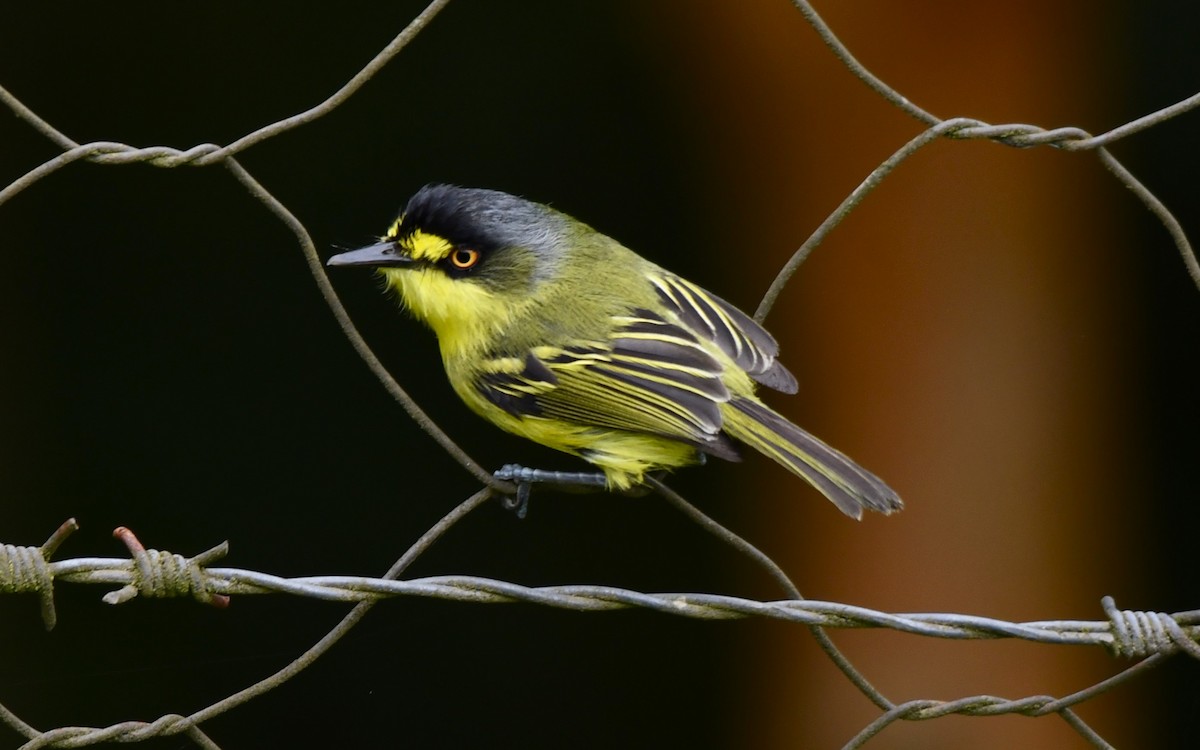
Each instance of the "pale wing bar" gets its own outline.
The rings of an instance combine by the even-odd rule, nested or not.
[[[684,279],[666,273],[649,277],[664,304],[695,334],[712,341],[750,375],[757,382],[784,393],[796,393],[798,386],[794,376],[776,360],[779,350],[777,342],[765,329],[748,316],[729,303]]]
[[[691,332],[646,310],[637,310],[626,316],[614,317],[614,330],[608,342],[580,342],[564,348],[539,347],[524,358],[496,358],[476,383],[481,395],[515,416],[559,418],[580,425],[659,435],[688,443],[716,456],[736,460],[737,452],[722,433],[720,405],[731,398],[721,378],[723,366],[700,343]]]

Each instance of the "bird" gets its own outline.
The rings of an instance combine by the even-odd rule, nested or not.
[[[328,258],[328,267],[374,267],[404,308],[434,331],[449,384],[470,410],[503,430],[582,459],[601,471],[593,475],[607,490],[632,492],[661,472],[704,462],[707,456],[740,461],[736,442],[756,449],[811,484],[845,514],[858,520],[866,509],[888,514],[904,507],[898,495],[879,478],[770,408],[756,394],[758,385],[791,395],[798,390],[796,378],[778,361],[779,344],[758,322],[726,301],[635,253],[614,239],[554,208],[500,191],[433,183],[418,190],[378,242]],[[504,478],[549,482],[566,475],[507,466]]]

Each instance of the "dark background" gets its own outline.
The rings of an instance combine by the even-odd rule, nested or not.
[[[1113,593],[1122,607],[1175,611],[1198,606],[1190,570],[1194,536],[1199,299],[1163,229],[1088,156],[974,144],[936,144],[897,172],[804,267],[769,320],[803,389],[788,413],[888,478],[910,503],[902,516],[854,525],[765,461],[684,472],[671,484],[778,559],[809,596],[896,611],[955,611],[1012,619],[1100,619],[1099,596]],[[58,557],[121,556],[108,530],[126,524],[148,545],[191,555],[229,538],[229,565],[284,575],[377,574],[477,485],[395,406],[348,346],[318,294],[292,235],[220,167],[170,169],[75,163],[0,206],[0,542],[37,545],[67,516],[83,524]],[[334,113],[241,153],[238,160],[304,223],[324,255],[380,234],[409,195],[429,180],[492,187],[551,202],[751,311],[780,264],[869,170],[921,129],[844,72],[787,2],[454,3],[394,61]],[[607,615],[407,600],[384,603],[325,658],[283,687],[203,726],[221,746],[494,745],[837,746],[876,716],[796,626],[762,621],[707,623],[635,611]],[[292,5],[10,7],[0,28],[0,84],[76,141],[111,140],[142,146],[223,143],[317,103],[347,80],[423,7],[421,3],[345,3],[296,12]],[[1104,130],[1195,93],[1199,80],[1195,11],[1164,3],[1083,15],[1094,3],[1014,9],[1002,19],[932,1],[904,12],[870,2],[828,12],[834,29],[874,72],[935,113]],[[100,587],[59,586],[59,628],[46,635],[31,597],[0,597],[0,702],[39,729],[191,713],[260,679],[299,655],[344,614],[345,606],[283,597],[239,597],[226,612],[177,601],[102,605]],[[407,575],[474,574],[528,584],[599,583],[646,591],[713,591],[769,599],[781,596],[761,572],[656,500],[540,495],[523,523],[491,505],[468,517]],[[1073,693],[1121,666],[1090,650],[1062,666],[1049,645],[931,643],[888,633],[845,635],[863,670],[895,699]],[[482,464],[574,465],[481,424],[449,394],[431,334],[399,315],[368,274],[342,273],[333,279],[362,332],[401,383]],[[1180,659],[1080,711],[1113,743],[1161,747],[1194,730],[1196,665]],[[1178,217],[1195,242],[1195,112],[1113,147]],[[950,719],[887,730],[871,747],[1083,747],[1058,719]],[[0,183],[6,184],[58,152],[15,117],[0,116]],[[1033,426],[1002,421],[1038,393]],[[1007,388],[1052,373],[1058,390]],[[979,672],[951,686],[935,680],[960,668]],[[1016,379],[994,365],[1032,357]],[[0,747],[18,746],[18,734],[0,726]],[[1012,454],[974,435],[1011,439]]]

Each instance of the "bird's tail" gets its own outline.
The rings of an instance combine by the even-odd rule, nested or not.
[[[898,495],[878,478],[858,465],[846,456],[798,427],[756,400],[736,397],[723,406],[724,430],[732,437],[753,447],[812,484],[846,514],[857,519],[861,518],[863,507],[887,514],[903,508],[903,504]]]

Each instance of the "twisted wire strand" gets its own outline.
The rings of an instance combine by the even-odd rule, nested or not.
[[[1033,716],[1056,714],[1095,747],[1111,747],[1070,708],[1137,676],[1179,650],[1200,659],[1200,610],[1169,614],[1118,609],[1110,596],[1101,600],[1108,621],[1063,620],[1017,623],[970,615],[930,613],[887,613],[842,603],[795,599],[766,602],[725,595],[686,593],[645,593],[610,586],[580,585],[533,587],[473,576],[436,576],[402,581],[395,578],[454,524],[494,495],[487,487],[454,509],[419,540],[381,579],[352,576],[310,576],[290,579],[242,569],[207,567],[228,552],[224,543],[192,558],[145,548],[126,528],[114,533],[130,548],[131,558],[80,558],[47,563],[49,577],[69,582],[117,584],[148,596],[194,596],[199,589],[217,595],[281,593],[358,603],[339,625],[310,650],[276,674],[188,717],[170,714],[149,723],[128,721],[101,728],[63,727],[40,734],[0,705],[0,719],[32,739],[24,747],[79,747],[105,741],[133,742],[156,736],[184,734],[200,747],[217,747],[197,724],[275,688],[308,666],[354,626],[380,598],[414,596],[484,604],[523,602],[578,611],[609,611],[635,607],[700,619],[729,619],[758,616],[800,623],[811,627],[888,628],[917,635],[956,639],[1018,638],[1041,643],[1103,646],[1117,657],[1142,659],[1137,664],[1091,687],[1060,698],[1043,695],[1012,699],[989,695],[970,696],[948,701],[920,699],[880,707],[883,712],[844,746],[857,749],[897,720],[922,721],[952,714],[975,716],[1014,714]],[[186,567],[188,584],[171,583]],[[105,595],[105,601],[116,604],[130,599]],[[162,582],[148,595],[145,581]]]
[[[650,483],[661,497],[699,526],[726,544],[745,555],[774,578],[791,598],[798,600],[804,599],[799,590],[777,563],[759,549],[708,516],[658,480],[651,477]],[[810,625],[809,630],[819,647],[850,682],[879,709],[888,710],[894,705],[840,650],[825,631],[817,625]]]
[[[219,746],[201,730],[187,717],[176,714],[167,714],[151,722],[126,721],[99,728],[89,727],[62,727],[36,734],[28,742],[21,746],[21,750],[32,750],[49,747],[62,748],[84,747],[107,742],[131,743],[145,741],[156,737],[182,735],[186,736],[198,746],[207,750],[220,750]]]
[[[1133,122],[1139,127],[1128,130],[1118,128],[1095,138],[1080,128],[1060,128],[1049,130],[1026,124],[991,125],[972,118],[954,118],[938,121],[904,145],[871,172],[830,214],[782,266],[761,300],[753,317],[762,323],[797,269],[834,228],[843,220],[898,166],[925,146],[942,137],[961,140],[987,140],[1018,148],[1047,145],[1069,150],[1096,149],[1098,158],[1120,183],[1130,190],[1164,226],[1195,285],[1200,289],[1200,262],[1178,219],[1161,201],[1103,146],[1113,141],[1163,120],[1161,113],[1172,110],[1174,116],[1200,106],[1200,93],[1190,98]]]
[[[47,574],[55,580],[68,583],[122,585],[118,591],[135,590],[131,596],[104,596],[106,603],[120,604],[139,594],[156,598],[188,596],[207,603],[196,591],[229,596],[242,595],[287,594],[330,601],[371,602],[394,597],[420,597],[481,604],[528,603],[555,608],[594,612],[638,608],[698,619],[720,620],[760,617],[831,628],[885,628],[916,635],[958,640],[1012,638],[1051,644],[1103,646],[1118,657],[1137,658],[1183,651],[1200,660],[1200,611],[1171,614],[1117,609],[1111,597],[1102,600],[1107,621],[1057,620],[1015,622],[959,613],[890,613],[844,603],[805,599],[762,601],[729,595],[698,593],[650,593],[603,585],[577,584],[533,587],[479,576],[445,575],[406,579],[330,575],[287,578],[245,569],[207,567],[205,560],[214,560],[227,553],[226,543],[193,558],[155,550],[143,550],[132,558],[78,558],[47,563]]]
[[[163,735],[185,735],[201,748],[219,750],[218,745],[199,729],[199,724],[244,704],[280,686],[311,665],[331,648],[375,606],[375,600],[363,598],[344,617],[340,622],[305,652],[277,672],[189,716],[174,714],[165,715],[151,722],[127,721],[104,727],[63,727],[41,732],[27,724],[0,703],[0,719],[30,739],[21,750],[45,747],[82,747],[108,741],[135,742]],[[66,561],[64,578],[71,578],[71,572],[95,576],[95,582],[114,583],[129,583],[144,572],[136,568],[172,557],[169,553],[152,555],[126,530],[118,529],[116,534],[130,548],[133,558],[138,558],[138,549],[145,554],[141,560],[83,558]],[[394,579],[430,548],[462,518],[495,496],[491,488],[484,488],[461,503],[421,536],[392,566],[377,583]],[[223,543],[191,559],[212,561],[224,555],[228,546]],[[209,570],[201,570],[206,586],[220,578]]]
[[[172,167],[188,164],[204,166],[220,162],[248,148],[289,130],[311,122],[327,114],[346,101],[405,48],[437,15],[450,0],[433,0],[369,62],[341,87],[323,101],[307,110],[264,126],[223,147],[212,144],[202,144],[183,152],[169,147],[154,147],[133,150],[162,151],[153,159],[134,158],[127,153],[131,148],[122,144],[112,144],[117,147],[90,154],[95,162],[105,164],[121,164],[133,161],[150,161],[157,166]],[[12,109],[14,113],[65,151],[75,150],[80,145],[32,111],[6,90],[0,87],[0,100]]]

